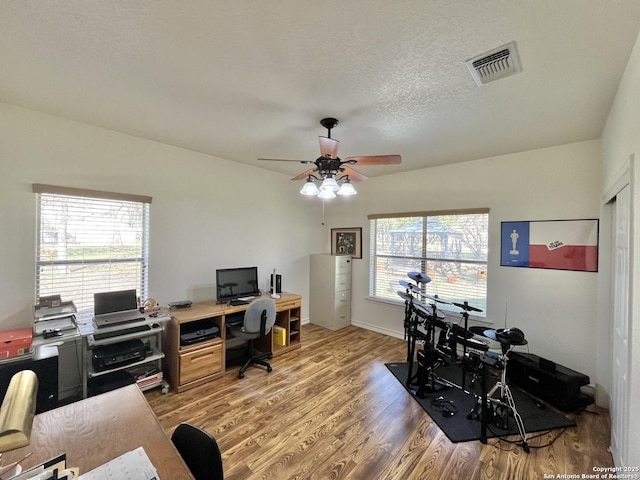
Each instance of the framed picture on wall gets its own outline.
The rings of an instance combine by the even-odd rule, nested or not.
[[[350,256],[353,258],[362,258],[362,227],[355,227],[353,228],[335,228],[331,229],[331,254],[338,256]]]

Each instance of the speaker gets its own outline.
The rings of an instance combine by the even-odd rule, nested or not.
[[[273,274],[271,277],[270,284],[271,292],[273,293],[277,293],[278,294],[282,293],[282,277],[280,274],[276,274],[275,277],[276,279],[275,292],[274,291],[273,278]]]
[[[509,355],[509,359],[507,367],[507,378],[520,388],[562,410],[568,412],[583,408],[592,402],[591,398],[581,393],[580,387],[589,384],[588,376],[533,354],[516,352],[512,351]]]

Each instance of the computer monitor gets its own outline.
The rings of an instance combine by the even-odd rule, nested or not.
[[[245,267],[241,268],[216,269],[216,280],[217,300],[222,303],[243,297],[256,296],[260,295],[260,291],[258,287],[258,271],[257,267]]]

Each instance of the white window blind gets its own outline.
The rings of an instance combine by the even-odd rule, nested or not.
[[[484,310],[476,316],[486,317],[488,237],[488,208],[462,211],[384,215],[370,215],[370,263],[369,296],[403,303],[397,292],[405,289],[399,284],[400,280],[413,282],[406,274],[412,271],[426,273],[432,281],[421,285],[423,292],[430,295],[436,295],[450,302],[462,303],[467,300],[470,305]],[[438,309],[460,311],[457,307],[440,303]]]
[[[38,196],[37,205],[36,298],[59,293],[63,301],[74,301],[79,312],[93,312],[93,293],[115,291],[135,288],[141,299],[146,299],[148,286],[148,264],[149,208],[151,198],[42,185],[34,185],[33,190]]]

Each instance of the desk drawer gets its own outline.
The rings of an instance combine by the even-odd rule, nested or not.
[[[296,300],[292,300],[281,302],[276,303],[276,311],[279,312],[292,309],[301,306],[301,300],[299,299],[294,299]]]
[[[217,344],[186,353],[180,354],[180,384],[184,384],[203,377],[221,372],[223,367],[222,353],[223,355],[222,344]]]

